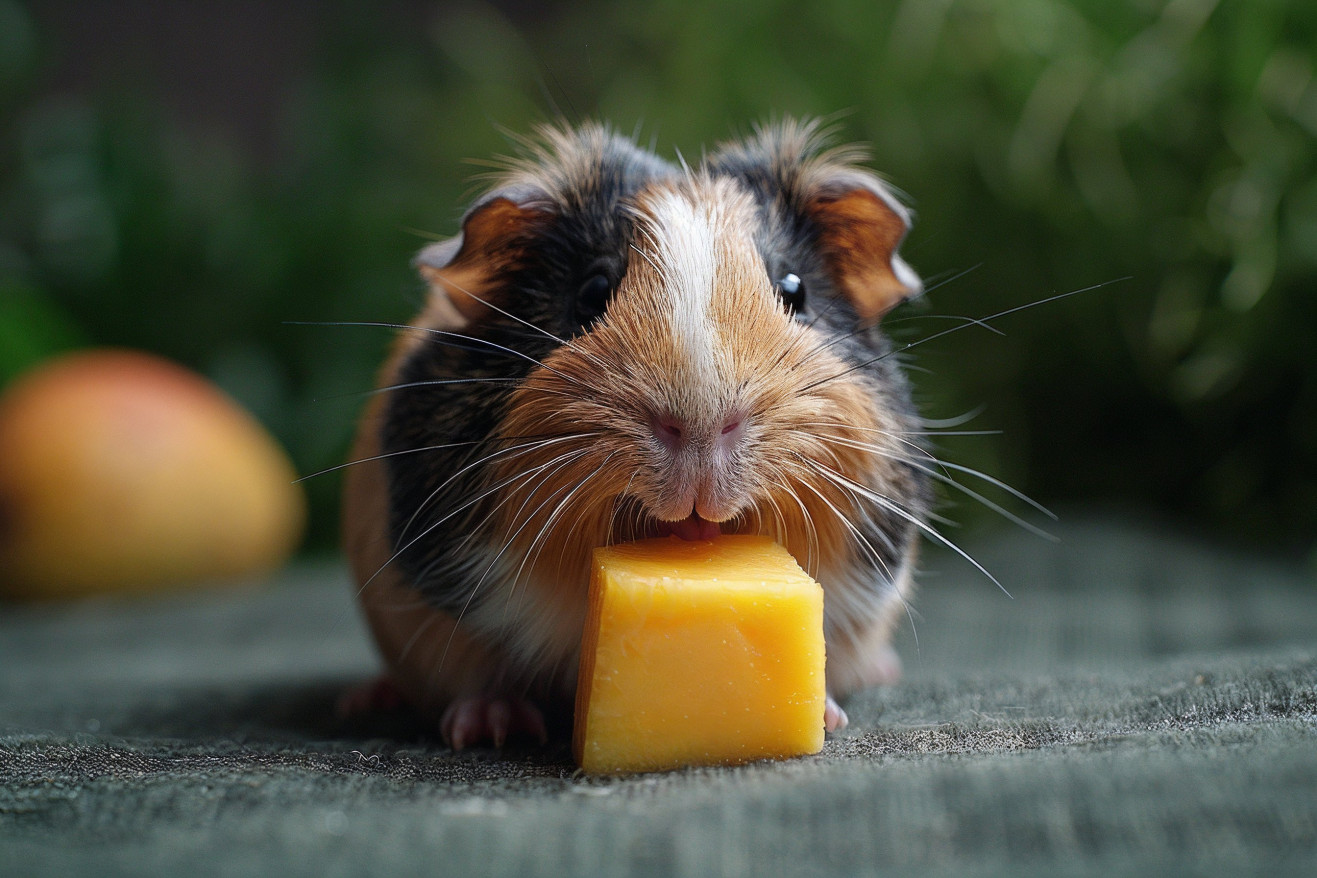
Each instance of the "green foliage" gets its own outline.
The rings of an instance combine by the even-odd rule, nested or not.
[[[33,25],[15,4],[0,2],[0,296],[1,380],[38,355],[81,341],[139,346],[171,355],[212,375],[269,423],[306,473],[338,463],[387,336],[374,329],[288,325],[287,321],[403,320],[421,295],[407,261],[428,236],[451,234],[482,158],[511,149],[506,135],[553,116],[607,118],[668,154],[688,154],[778,113],[835,118],[841,138],[870,143],[877,168],[910,196],[919,218],[905,253],[934,284],[926,301],[892,315],[891,331],[911,343],[949,326],[939,315],[985,316],[1089,285],[1119,282],[1001,319],[1003,337],[972,327],[909,350],[923,403],[932,418],[984,408],[967,428],[1000,428],[1001,436],[944,437],[936,449],[1057,504],[1102,502],[1155,510],[1230,539],[1307,550],[1317,529],[1317,310],[1311,289],[1317,270],[1317,6],[1302,3],[1133,0],[908,0],[886,3],[719,0],[620,5],[597,0],[537,10],[472,3],[437,6],[418,28],[383,4],[342,4],[314,24],[315,56],[284,102],[275,157],[260,156],[234,132],[201,132],[129,93],[49,94]],[[336,479],[312,478],[316,541],[332,539]],[[947,514],[975,522],[984,512],[967,502]]]

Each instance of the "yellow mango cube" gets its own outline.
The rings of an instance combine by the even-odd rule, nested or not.
[[[822,588],[808,577],[785,549],[763,536],[728,535],[709,541],[688,541],[669,536],[595,549],[577,693],[573,742],[576,761],[588,774],[646,771],[812,754],[823,748],[826,695]]]

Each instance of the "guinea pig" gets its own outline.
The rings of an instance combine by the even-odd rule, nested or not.
[[[765,533],[784,546],[824,588],[829,731],[847,722],[836,699],[900,673],[888,636],[911,590],[912,569],[930,501],[928,469],[908,384],[878,323],[883,314],[922,289],[920,280],[898,254],[911,214],[878,177],[864,168],[861,149],[830,146],[819,124],[787,120],[715,149],[695,165],[669,163],[601,124],[544,128],[501,166],[491,186],[466,212],[458,236],[422,249],[415,264],[430,289],[423,311],[399,333],[359,427],[345,486],[344,535],[365,615],[387,666],[386,678],[367,699],[400,696],[432,718],[452,747],[545,732],[545,710],[570,703],[575,688],[592,548],[667,533],[692,540],[722,533]]]

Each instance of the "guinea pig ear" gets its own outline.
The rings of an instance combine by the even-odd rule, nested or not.
[[[514,197],[496,193],[473,206],[465,216],[461,233],[454,238],[428,245],[415,257],[414,264],[421,275],[429,284],[431,293],[430,308],[443,322],[463,326],[492,312],[485,303],[497,297],[506,275],[524,264],[528,248],[550,218],[549,211],[535,205],[544,201],[531,197]]]
[[[818,229],[818,245],[835,285],[847,298],[863,322],[872,324],[901,302],[921,294],[923,287],[920,278],[897,253],[910,225],[910,214],[876,178],[858,171],[851,171],[816,188],[805,200],[804,211]]]

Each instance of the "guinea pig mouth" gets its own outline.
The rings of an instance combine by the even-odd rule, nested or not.
[[[719,524],[702,518],[697,513],[693,512],[690,516],[680,521],[651,521],[647,528],[647,536],[662,537],[672,535],[688,541],[713,539],[721,534],[721,528]]]

